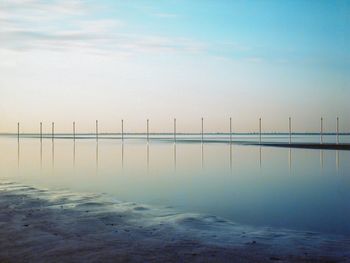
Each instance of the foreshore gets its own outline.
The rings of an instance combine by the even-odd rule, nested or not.
[[[12,182],[0,180],[0,262],[350,262],[350,237],[326,235],[318,233],[248,226],[243,225],[212,216],[177,212],[170,208],[162,208],[126,202],[120,202],[108,196],[100,194],[85,194],[41,189]]]

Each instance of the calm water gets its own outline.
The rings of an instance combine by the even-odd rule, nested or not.
[[[239,223],[263,226],[270,226],[350,235],[350,152],[346,151],[295,149],[232,145],[220,143],[203,144],[152,140],[148,145],[145,140],[131,139],[122,141],[109,138],[101,139],[97,142],[93,139],[79,139],[75,141],[68,139],[47,139],[23,138],[18,142],[16,137],[0,136],[0,177],[15,181],[50,189],[68,189],[74,191],[105,193],[113,195],[116,199],[141,203],[172,207],[180,211],[205,213],[230,219]],[[285,136],[279,137],[270,136],[264,140],[286,140]],[[324,141],[335,142],[334,136],[325,136]],[[318,141],[320,136],[312,136],[308,141]],[[241,136],[245,140],[250,140],[257,137]],[[349,141],[349,136],[342,136],[341,141]],[[307,139],[301,136],[297,140],[302,141]]]

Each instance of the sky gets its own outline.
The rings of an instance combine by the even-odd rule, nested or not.
[[[325,131],[334,131],[336,116],[340,117],[340,131],[350,131],[350,1],[296,1],[185,0],[137,0],[133,1],[111,0],[89,0],[85,1],[69,0],[44,1],[36,0],[0,0],[0,132],[15,132],[19,121],[23,132],[33,132],[39,130],[39,122],[43,122],[44,131],[51,131],[51,122],[55,122],[56,131],[69,132],[75,120],[78,131],[85,132],[94,131],[95,119],[99,120],[100,132],[120,132],[120,119],[124,119],[125,132],[143,132],[146,127],[146,118],[150,119],[150,132],[172,131],[173,118],[177,117],[178,132],[200,132],[200,118],[204,118],[205,132],[227,132],[231,116],[234,131],[256,131],[258,127],[258,117],[262,118],[262,131],[286,131],[288,127],[288,116],[292,118],[293,131],[318,131],[320,124],[320,116],[324,117]]]

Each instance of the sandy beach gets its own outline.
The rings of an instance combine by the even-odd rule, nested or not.
[[[316,233],[295,231],[282,229],[261,228],[241,225],[216,217],[197,214],[179,213],[169,208],[152,207],[135,203],[119,202],[106,195],[80,194],[63,191],[51,191],[22,185],[17,183],[0,181],[0,262],[193,262],[350,262],[350,238],[338,236],[328,236]]]

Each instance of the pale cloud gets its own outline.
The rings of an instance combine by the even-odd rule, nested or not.
[[[20,50],[24,51],[34,49],[48,49],[57,51],[67,49],[79,49],[89,51],[98,50],[107,52],[126,52],[130,54],[142,52],[190,52],[195,53],[203,51],[207,47],[203,44],[195,42],[189,39],[181,38],[171,38],[155,36],[142,36],[109,32],[104,28],[97,27],[93,28],[74,30],[65,30],[52,32],[38,31],[25,29],[7,30],[0,29],[0,39],[3,39],[0,44],[1,48]]]
[[[74,15],[83,14],[88,8],[87,4],[86,6],[83,1],[75,0],[61,0],[51,1],[29,0],[2,0],[0,5],[3,12],[11,11],[14,12],[22,12],[35,11],[36,14],[44,14],[45,16],[50,12],[70,15]]]
[[[16,0],[1,2],[0,15],[0,48],[5,49],[25,51],[36,49],[42,49],[58,51],[71,50],[75,50],[80,52],[84,51],[101,54],[107,53],[124,54],[130,55],[141,52],[199,52],[205,50],[205,45],[187,38],[174,38],[161,36],[141,34],[137,34],[130,32],[126,33],[121,31],[125,26],[125,22],[115,19],[98,19],[92,18],[94,8],[90,5],[89,9],[82,1],[69,1],[65,0],[49,1],[29,0],[23,1]],[[173,14],[157,14],[164,17],[169,17]]]
[[[245,57],[250,57],[249,53],[253,48],[237,42],[222,41],[205,42],[186,37],[176,37],[137,32],[128,28],[128,23],[117,18],[95,18],[95,11],[106,8],[98,3],[91,3],[88,7],[84,1],[74,1],[63,0],[49,1],[31,0],[15,1],[3,0],[0,5],[0,49],[20,51],[45,50],[60,52],[66,51],[85,52],[102,55],[130,56],[139,54],[149,53],[153,54],[174,53],[197,54],[201,53],[212,56],[224,56],[238,59],[230,54],[238,53]],[[156,12],[152,10],[151,15],[163,18],[175,18],[178,14],[163,12]]]

